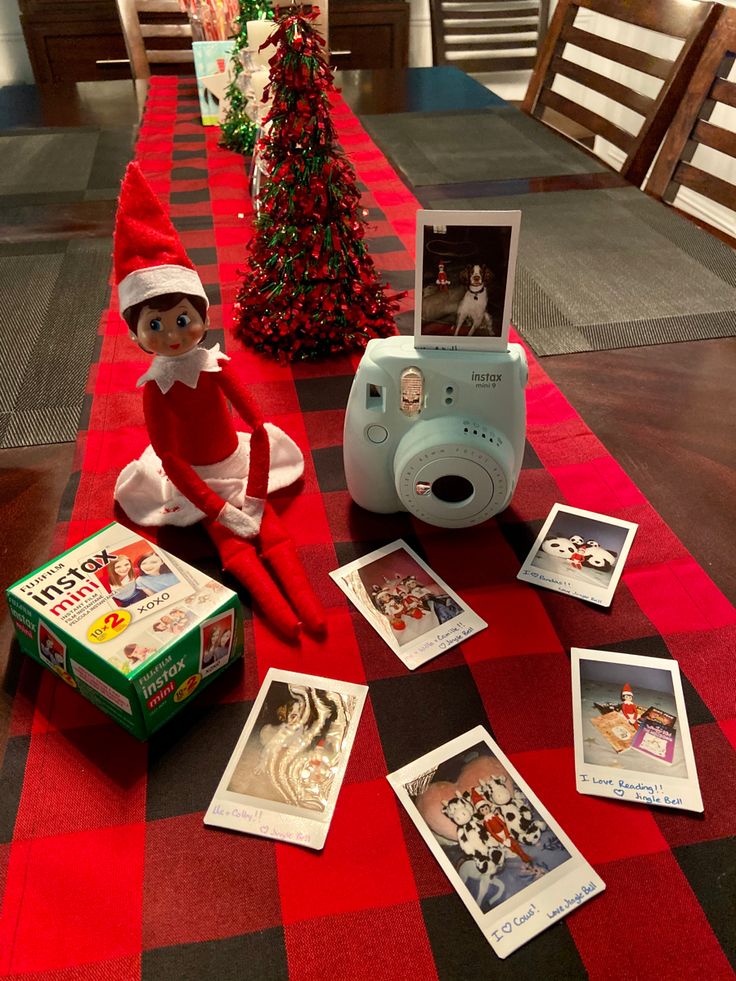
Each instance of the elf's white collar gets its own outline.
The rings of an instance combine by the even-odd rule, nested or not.
[[[219,362],[231,360],[219,348],[219,343],[211,348],[194,347],[190,352],[177,357],[155,356],[147,372],[138,379],[136,387],[141,387],[147,382],[153,379],[165,395],[175,382],[179,381],[193,389],[197,386],[200,374],[204,372],[221,372]]]

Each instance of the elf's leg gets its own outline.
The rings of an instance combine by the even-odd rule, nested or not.
[[[224,569],[236,577],[249,591],[253,599],[271,625],[287,639],[294,642],[299,636],[299,623],[296,616],[257,554],[254,542],[240,538],[231,531],[215,521],[204,521],[205,526],[219,553]]]
[[[273,571],[289,601],[296,611],[305,629],[313,633],[321,634],[325,630],[326,622],[322,605],[313,590],[297,552],[296,547],[273,508],[266,502],[258,540],[262,558],[267,561]]]

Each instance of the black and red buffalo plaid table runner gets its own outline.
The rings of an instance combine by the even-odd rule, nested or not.
[[[246,606],[246,657],[147,744],[140,744],[55,678],[27,662],[15,704],[0,803],[0,886],[4,893],[0,931],[0,976],[55,981],[223,979],[410,979],[731,977],[735,954],[736,711],[733,678],[736,613],[530,355],[528,446],[517,494],[499,519],[465,531],[445,531],[416,523],[406,515],[376,516],[356,509],[345,490],[341,445],[343,413],[357,357],[284,368],[230,341],[231,310],[252,222],[242,158],[217,147],[218,129],[201,127],[195,89],[189,80],[153,79],[136,155],[156,191],[164,200],[211,297],[215,334],[269,417],[300,442],[307,462],[303,486],[275,498],[329,613],[329,638],[289,648]],[[502,962],[494,955],[397,801],[384,776],[391,771],[478,724],[484,724],[606,883],[608,889]],[[369,685],[369,696],[325,848],[322,853],[204,827],[202,818],[265,673],[270,665]],[[569,654],[572,645],[678,659],[680,664],[705,810],[703,816],[582,796],[575,792]],[[401,536],[490,624],[489,628],[413,673],[408,672],[327,577],[329,570]],[[56,541],[57,552],[111,521],[114,477],[147,443],[136,380],[148,363],[128,338],[113,298],[100,326],[99,357],[90,374],[86,413]],[[522,583],[515,576],[552,504],[557,501],[639,523],[639,530],[610,611]],[[342,143],[357,170],[370,220],[369,246],[382,274],[394,289],[413,288],[415,201],[339,97],[333,108]],[[197,528],[158,537],[164,546],[219,576],[209,541]],[[403,303],[402,325],[410,322],[411,294]]]

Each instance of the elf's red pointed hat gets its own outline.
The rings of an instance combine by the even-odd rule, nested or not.
[[[127,168],[119,197],[114,236],[114,266],[121,313],[136,304],[165,293],[178,292],[201,297],[208,302],[204,288],[196,269],[187,255],[171,222],[136,162],[131,162]]]

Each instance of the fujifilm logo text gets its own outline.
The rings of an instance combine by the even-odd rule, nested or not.
[[[50,613],[59,618],[77,602],[97,590],[103,588],[98,579],[90,577],[115,560],[117,556],[103,548],[100,552],[88,557],[76,567],[66,567],[65,562],[59,562],[22,586],[19,591],[42,607],[46,607],[54,603],[50,608]],[[58,577],[60,571],[66,573]]]

